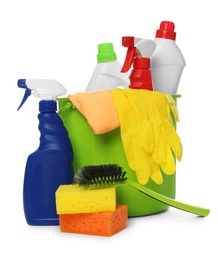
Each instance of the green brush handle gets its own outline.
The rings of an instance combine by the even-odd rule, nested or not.
[[[210,210],[208,209],[203,208],[189,205],[184,203],[179,202],[174,200],[159,193],[153,191],[146,187],[141,185],[130,179],[127,180],[127,184],[128,184],[142,192],[147,195],[163,203],[181,210],[183,210],[197,215],[205,217],[206,216],[210,213]]]

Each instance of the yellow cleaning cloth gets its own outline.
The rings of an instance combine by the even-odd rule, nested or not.
[[[176,171],[175,161],[172,153],[172,149],[179,161],[182,157],[182,146],[179,137],[172,124],[170,116],[170,108],[176,106],[171,97],[154,91],[126,89],[116,89],[111,91],[110,91],[117,111],[119,116],[120,124],[121,136],[125,152],[129,165],[136,173],[138,182],[143,185],[147,183],[150,177],[158,184],[163,183],[160,167],[167,174],[172,174]],[[171,110],[175,114],[175,118],[178,122],[178,116],[176,108]]]
[[[110,92],[106,90],[98,90],[100,91],[86,92],[81,92],[74,94],[68,95],[68,98],[73,104],[87,120],[90,126],[93,130],[95,134],[102,134],[110,131],[119,127],[120,124],[118,115],[114,106],[111,96]]]

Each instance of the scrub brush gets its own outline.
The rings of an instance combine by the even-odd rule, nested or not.
[[[115,164],[106,164],[104,165],[99,165],[85,166],[81,168],[77,172],[74,177],[74,183],[78,184],[83,187],[88,189],[108,187],[109,186],[128,184],[141,192],[153,198],[154,199],[167,205],[191,213],[204,217],[210,213],[209,209],[193,206],[180,202],[165,196],[150,189],[126,177],[126,172],[119,165]]]

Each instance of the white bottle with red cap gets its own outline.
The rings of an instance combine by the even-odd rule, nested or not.
[[[159,28],[156,32],[156,36],[154,40],[156,44],[155,50],[151,57],[151,71],[154,90],[162,93],[169,94],[177,94],[177,92],[181,76],[186,63],[182,53],[175,41],[176,37],[176,33],[174,30],[175,27],[173,22],[166,21],[162,21]]]

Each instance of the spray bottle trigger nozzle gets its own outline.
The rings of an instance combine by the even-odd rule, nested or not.
[[[22,79],[18,80],[18,84],[17,82],[18,87],[26,89],[24,96],[17,110],[19,110],[25,102],[27,99],[31,94],[31,89],[28,88],[26,84],[26,80],[25,79]]]
[[[124,36],[126,37],[122,37],[122,46],[127,47],[128,47],[127,53],[125,61],[121,70],[121,72],[127,72],[130,68],[133,63],[133,61],[135,57],[137,54],[137,52],[134,41],[134,37],[132,36]]]

